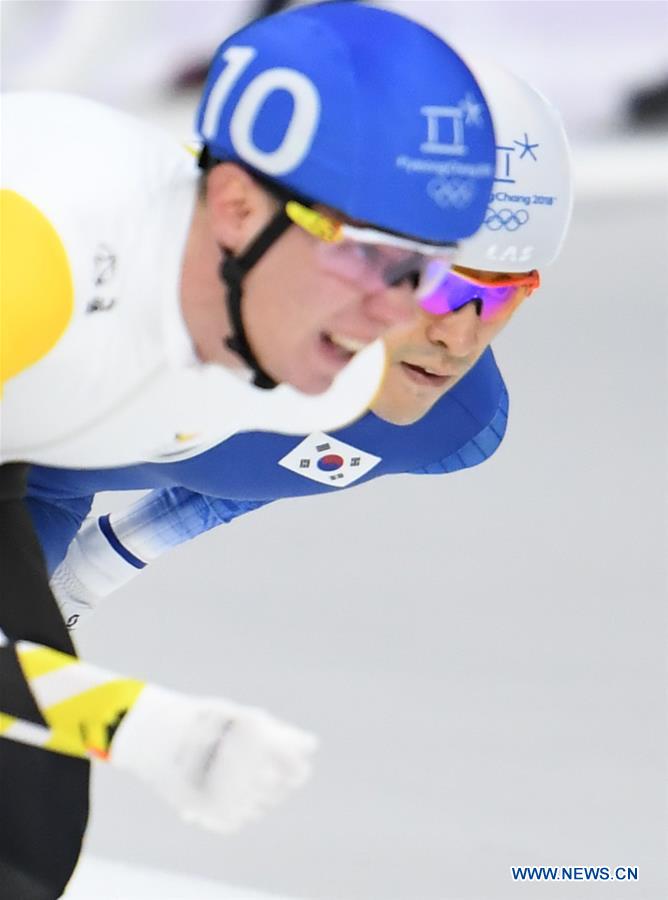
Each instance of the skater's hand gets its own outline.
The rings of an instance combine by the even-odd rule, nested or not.
[[[219,720],[212,727],[211,742],[206,753],[198,762],[194,778],[195,788],[182,805],[181,812],[186,820],[223,833],[235,831],[247,822],[257,818],[282,800],[293,790],[303,785],[311,774],[311,757],[316,747],[316,739],[310,734],[283,723],[259,709],[238,707],[221,725]]]
[[[148,685],[119,728],[112,742],[111,762],[132,772],[151,784],[188,821],[221,833],[234,832],[281,801],[293,790],[304,784],[311,772],[311,758],[317,744],[316,737],[280,721],[262,710],[221,700],[192,698]]]

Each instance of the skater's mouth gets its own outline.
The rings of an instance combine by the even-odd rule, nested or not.
[[[427,385],[436,388],[441,388],[446,386],[453,381],[457,376],[453,373],[440,371],[434,368],[429,368],[412,363],[402,361],[400,364],[402,372],[414,383],[421,385]]]

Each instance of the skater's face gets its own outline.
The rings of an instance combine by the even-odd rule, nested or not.
[[[415,317],[414,281],[411,277],[390,288],[379,278],[354,279],[331,266],[322,251],[323,242],[300,227],[292,224],[270,247],[245,277],[243,283],[243,319],[249,341],[262,367],[278,382],[287,382],[306,394],[322,393],[359,350],[382,335],[391,327]],[[231,218],[229,204],[225,213],[235,226],[222,228],[218,240],[236,254],[243,252],[276,212],[279,203],[242,170],[229,166],[238,182],[236,207]],[[211,179],[221,167],[217,167],[209,174]]]
[[[250,341],[263,365],[276,381],[289,383],[304,393],[317,394],[327,389],[336,375],[348,364],[356,353],[398,323],[411,319],[416,313],[413,286],[410,282],[390,288],[380,284],[366,288],[322,267],[317,239],[296,227],[290,227],[249,274],[245,284],[244,317]]]
[[[389,366],[381,392],[372,410],[383,419],[398,425],[408,425],[422,418],[440,398],[468,372],[491,342],[507,324],[516,305],[508,309],[507,313],[491,320],[479,315],[479,307],[472,301],[455,311],[439,315],[420,310],[410,324],[393,329],[385,337]],[[467,269],[481,279],[498,277],[498,273],[486,273]]]

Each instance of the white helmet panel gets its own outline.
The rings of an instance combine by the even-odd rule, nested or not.
[[[488,271],[521,272],[546,267],[557,257],[566,234],[571,215],[573,199],[572,173],[569,146],[559,113],[543,95],[523,80],[494,63],[467,60],[481,86],[492,113],[497,139],[497,162],[492,192],[483,224],[473,237],[462,241],[454,264]]]

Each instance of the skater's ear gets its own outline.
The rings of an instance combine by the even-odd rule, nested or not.
[[[277,202],[247,171],[233,163],[220,163],[207,172],[203,201],[206,207],[209,223],[218,244],[235,254],[242,251],[264,227],[276,212]]]

